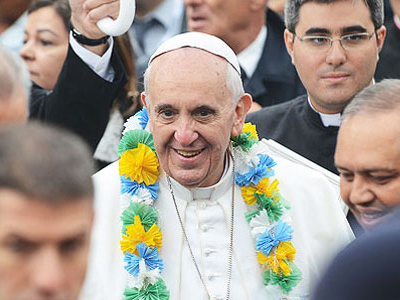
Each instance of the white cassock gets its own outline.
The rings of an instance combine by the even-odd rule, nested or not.
[[[294,300],[307,299],[311,288],[333,255],[351,241],[354,237],[341,206],[338,190],[320,173],[281,157],[273,156],[265,144],[267,154],[271,155],[278,164],[274,168],[280,191],[283,196],[291,205],[290,213],[294,232],[292,242],[297,251],[294,262],[301,270],[304,279],[283,299],[277,286],[263,286],[262,275],[250,228],[245,218],[248,207],[243,200],[239,186],[235,184],[234,207],[235,214],[232,280],[230,290],[231,300],[287,299]],[[232,189],[232,162],[217,185],[205,188],[188,189],[171,179],[172,187],[191,247],[210,295],[216,300],[226,298],[230,229]],[[117,162],[96,173],[93,177],[95,185],[95,220],[89,269],[81,299],[112,300],[121,299],[126,283],[126,274],[119,242],[121,238],[121,224],[119,218],[121,212],[120,199],[120,181]],[[183,236],[177,214],[164,172],[159,176],[160,184],[159,197],[154,204],[160,213],[159,225],[163,234],[163,246],[160,253],[164,261],[163,278],[170,292],[170,300],[208,300]]]

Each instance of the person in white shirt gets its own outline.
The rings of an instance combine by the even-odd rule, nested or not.
[[[147,109],[128,121],[119,148],[121,159],[95,174],[96,216],[91,257],[91,265],[85,288],[88,298],[103,299],[136,299],[243,299],[307,299],[311,285],[329,259],[335,252],[354,238],[340,205],[338,191],[331,186],[326,177],[317,172],[279,157],[274,157],[266,144],[257,139],[253,127],[244,124],[244,118],[252,103],[252,96],[243,92],[238,61],[234,53],[222,40],[204,33],[190,32],[173,37],[161,45],[153,55],[145,75],[145,90],[141,98]]]

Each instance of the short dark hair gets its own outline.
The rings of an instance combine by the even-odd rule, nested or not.
[[[68,32],[70,29],[70,23],[71,11],[68,0],[33,0],[30,5],[28,9],[28,14],[29,14],[40,9],[40,8],[47,7],[49,6],[54,8],[58,14],[62,19],[66,29]]]
[[[348,1],[346,0],[287,0],[285,7],[285,23],[288,30],[293,33],[295,32],[295,29],[299,21],[299,12],[302,5],[308,2],[313,2],[323,4],[328,4],[341,1]],[[379,29],[383,25],[384,19],[384,13],[383,0],[364,0],[364,2],[369,9],[371,16],[372,21],[374,25],[375,30]],[[361,1],[357,0],[355,1]]]
[[[93,161],[88,146],[78,137],[66,130],[35,122],[24,124],[18,124],[6,125],[0,128],[0,189],[9,189],[44,202],[54,205],[89,197],[93,202],[94,190],[91,176],[93,172]]]
[[[385,79],[385,80],[366,88],[357,94],[344,110],[342,116],[342,123],[344,123],[356,115],[365,114],[385,113],[398,109],[400,114],[400,79]]]

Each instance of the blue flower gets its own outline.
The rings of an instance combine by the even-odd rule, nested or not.
[[[269,256],[271,251],[273,247],[278,246],[280,241],[288,241],[292,239],[292,235],[294,231],[290,225],[280,220],[277,224],[275,228],[269,230],[267,229],[264,233],[260,235],[256,243],[256,249],[261,250],[264,255]],[[275,231],[275,234],[272,232]]]
[[[164,267],[162,259],[158,255],[157,247],[151,248],[147,247],[144,242],[142,242],[138,244],[137,243],[136,248],[139,254],[139,256],[132,254],[127,250],[125,254],[124,262],[126,262],[125,268],[129,273],[135,277],[139,277],[138,276],[140,272],[139,264],[142,259],[145,263],[149,270],[153,270],[157,268],[161,271]]]
[[[159,189],[159,183],[157,180],[154,184],[150,185],[146,185],[145,183],[140,183],[140,184],[136,181],[132,181],[128,178],[126,178],[123,174],[121,177],[120,175],[121,185],[121,194],[127,193],[131,195],[132,196],[137,194],[139,189],[141,188],[143,189],[147,189],[150,193],[152,197],[153,200],[156,200],[158,196],[157,192]]]
[[[137,118],[138,116],[140,126],[141,126],[143,130],[146,128],[149,118],[147,109],[145,108],[147,107],[142,107],[144,108],[135,115]]]
[[[268,155],[264,154],[258,154],[260,161],[258,166],[266,169],[270,169],[278,164]]]
[[[266,177],[270,177],[274,175],[274,170],[270,169],[275,166],[276,162],[269,156],[264,154],[258,154],[259,160],[259,164],[255,168],[251,168],[247,173],[241,174],[237,174],[235,179],[236,183],[240,186],[247,186],[251,184],[257,185],[261,179]]]

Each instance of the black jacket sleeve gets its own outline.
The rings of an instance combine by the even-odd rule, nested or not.
[[[111,60],[111,64],[115,72],[114,80],[111,82],[105,80],[92,71],[88,65],[81,60],[69,46],[67,57],[65,61],[57,82],[53,91],[49,92],[34,84],[31,91],[29,109],[29,118],[39,120],[57,125],[68,129],[74,132],[83,138],[90,146],[94,151],[103,134],[109,119],[110,109],[113,102],[121,88],[123,88],[126,82],[126,74],[120,60],[114,50]]]

